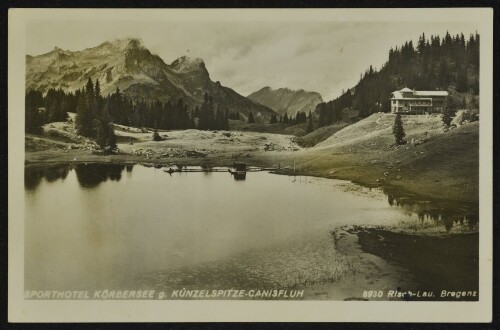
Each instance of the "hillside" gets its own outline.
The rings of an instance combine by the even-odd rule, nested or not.
[[[296,142],[303,147],[312,147],[327,139],[335,133],[347,126],[349,124],[343,123],[338,124],[321,127],[309,133],[299,137]]]
[[[416,46],[410,40],[401,46],[388,50],[388,61],[378,70],[371,66],[362,74],[358,83],[344,91],[340,96],[333,100],[318,105],[316,111],[319,116],[319,127],[329,125],[343,119],[343,112],[346,108],[357,112],[359,118],[364,118],[374,113],[381,112],[390,112],[389,96],[391,92],[406,87],[418,90],[447,90],[454,99],[455,103],[460,104],[463,108],[478,109],[477,98],[479,94],[479,48],[480,38],[478,34],[470,35],[468,39],[462,34],[453,36],[447,33],[444,37],[436,36],[426,37],[423,33],[420,37]]]
[[[26,90],[34,89],[45,94],[50,89],[61,89],[66,92],[75,92],[84,87],[90,77],[93,81],[99,80],[102,95],[107,96],[119,89],[127,98],[134,101],[143,100],[148,102],[157,101],[175,103],[181,97],[190,107],[199,106],[203,103],[205,93],[210,94],[215,104],[224,109],[240,112],[246,118],[251,111],[258,117],[269,118],[273,111],[267,107],[252,101],[218,82],[213,82],[202,59],[183,56],[173,61],[170,65],[165,63],[159,56],[153,54],[137,39],[124,39],[111,42],[105,42],[98,46],[80,51],[72,51],[56,48],[49,53],[37,56],[26,55]]]
[[[451,130],[445,130],[439,115],[423,115],[403,116],[403,122],[407,144],[395,147],[392,132],[393,114],[374,114],[340,130],[321,143],[312,148],[301,151],[295,156],[307,170],[309,174],[350,180],[368,185],[379,186],[437,199],[451,199],[475,203],[478,199],[479,165],[479,122],[468,123]]]
[[[324,141],[316,145],[315,149],[328,148],[334,148],[337,150],[348,150],[351,152],[358,152],[362,150],[371,148],[376,149],[387,148],[394,144],[394,137],[392,133],[392,128],[395,116],[391,114],[375,114],[356,123],[346,127],[334,134]],[[433,136],[443,134],[443,124],[440,115],[412,115],[410,116],[402,116],[407,141],[416,140],[426,140]]]
[[[256,102],[264,105],[272,109],[280,115],[287,113],[289,117],[295,117],[298,112],[308,113],[315,110],[317,104],[324,102],[320,94],[315,92],[310,92],[302,90],[292,90],[285,88],[273,89],[269,87],[265,87],[247,96],[250,99]]]

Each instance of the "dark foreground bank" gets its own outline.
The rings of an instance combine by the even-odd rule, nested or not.
[[[432,291],[440,295],[439,300],[457,300],[454,296],[440,297],[443,290],[450,292],[479,291],[479,267],[478,263],[479,249],[479,236],[478,232],[472,233],[441,235],[420,235],[394,232],[389,230],[357,227],[355,232],[358,237],[358,243],[363,252],[372,254],[382,258],[388,262],[393,263],[407,269],[415,280],[414,288],[399,288],[403,291],[408,290]],[[466,296],[458,300],[478,300],[478,295]]]

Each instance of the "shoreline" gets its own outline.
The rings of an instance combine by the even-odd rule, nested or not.
[[[274,155],[258,153],[247,153],[248,157],[244,158],[233,158],[229,155],[220,155],[203,158],[183,158],[151,159],[129,154],[98,155],[82,153],[75,150],[74,151],[48,158],[44,152],[31,153],[26,151],[25,167],[32,167],[50,165],[79,163],[96,164],[111,164],[140,165],[164,167],[178,164],[185,166],[231,167],[235,161],[243,161],[252,166],[274,166],[278,157],[288,163],[305,159],[304,155]],[[404,182],[377,182],[376,176],[368,170],[365,175],[360,176],[355,164],[344,164],[339,171],[328,171],[324,168],[295,169],[295,173],[291,168],[284,168],[279,172],[272,172],[275,174],[293,176],[306,176],[329,179],[345,180],[369,188],[377,188],[393,192],[396,196],[417,198],[415,199],[449,202],[460,202],[469,205],[476,205],[475,198],[459,199],[455,196],[448,196],[441,194],[428,194],[430,188],[418,189],[413,188]],[[371,171],[381,171],[376,168]]]
[[[387,228],[378,228],[363,226],[342,226],[331,232],[337,250],[344,255],[355,268],[353,272],[335,282],[317,284],[304,288],[308,291],[306,299],[371,301],[369,300],[394,301],[477,301],[479,289],[479,271],[478,260],[479,236],[477,232],[442,235],[438,236],[407,233],[399,233]],[[456,296],[456,292],[467,292],[462,298]],[[370,296],[370,292],[378,294]]]
[[[46,125],[41,135],[28,134],[25,138],[25,166],[41,163],[63,163],[82,162],[165,165],[210,166],[232,166],[235,160],[256,166],[282,168],[281,174],[292,174],[346,180],[367,187],[379,187],[399,196],[409,196],[424,200],[429,199],[478,205],[479,201],[479,123],[475,122],[460,126],[451,131],[444,132],[439,117],[414,116],[406,118],[405,123],[409,142],[395,147],[393,138],[387,129],[393,122],[390,114],[375,114],[340,130],[314,147],[302,148],[297,142],[297,138],[290,135],[233,130],[227,131],[181,130],[160,131],[163,140],[155,142],[151,140],[152,130],[140,130],[115,124],[119,153],[111,155],[98,155],[95,142],[77,135],[73,122],[57,122]]]
[[[42,151],[34,152],[26,152],[24,167],[32,167],[50,165],[78,163],[115,164],[141,165],[162,167],[175,165],[192,166],[231,167],[235,161],[245,162],[249,165],[265,167],[282,165],[282,170],[273,174],[293,176],[308,176],[329,179],[345,180],[369,188],[377,188],[392,192],[395,196],[408,197],[424,200],[433,200],[445,202],[460,202],[472,206],[477,204],[474,197],[458,199],[464,195],[470,196],[475,194],[462,194],[458,196],[452,192],[444,193],[433,188],[433,182],[424,182],[418,187],[414,187],[403,180],[396,182],[385,180],[381,182],[377,181],[379,177],[378,173],[384,170],[374,166],[368,168],[364,165],[357,165],[353,163],[336,163],[336,170],[319,166],[315,168],[312,164],[306,169],[297,169],[293,171],[290,167],[294,162],[307,161],[307,150],[300,153],[280,152],[250,152],[244,153],[248,156],[233,158],[233,154],[216,154],[201,158],[187,158],[175,157],[164,159],[153,159],[125,153],[106,155],[89,154],[77,149],[61,154]],[[366,169],[363,176],[359,175],[359,168]]]

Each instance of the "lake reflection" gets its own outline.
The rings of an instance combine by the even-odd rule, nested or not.
[[[468,205],[463,203],[456,203],[445,201],[431,201],[421,200],[407,196],[401,196],[397,197],[390,192],[384,191],[387,196],[388,204],[394,207],[398,207],[403,209],[410,214],[416,216],[422,224],[429,222],[435,223],[437,225],[443,225],[447,231],[450,231],[454,224],[458,224],[462,225],[467,224],[468,228],[471,230],[477,227],[479,220],[478,213],[478,209],[472,205]]]
[[[25,168],[25,189],[30,190],[34,190],[40,183],[44,179],[48,182],[52,182],[59,179],[64,180],[68,174],[70,169],[69,165],[58,165],[54,166],[44,167],[39,167]]]
[[[99,184],[108,180],[115,181],[120,181],[122,173],[125,168],[125,165],[107,164],[79,164],[75,166],[75,170],[76,176],[81,187],[88,188],[92,188],[98,186]]]
[[[463,223],[466,228],[477,225],[477,212],[473,208],[388,195],[381,190],[364,188],[345,181],[306,177],[292,177],[259,172],[247,172],[244,181],[238,180],[228,172],[167,173],[162,169],[141,166],[109,164],[73,164],[25,168],[25,289],[92,289],[116,287],[154,287],[160,283],[220,287],[253,285],[258,284],[263,287],[280,284],[284,286],[296,284],[287,273],[298,264],[301,271],[314,270],[314,276],[321,280],[331,280],[339,275],[341,261],[334,251],[329,233],[333,227],[349,224],[392,225],[403,223],[442,226],[450,229],[455,224]]]

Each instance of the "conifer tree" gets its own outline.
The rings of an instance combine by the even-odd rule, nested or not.
[[[95,121],[95,141],[103,150],[107,152],[113,152],[116,148],[116,138],[107,107],[106,105],[103,110],[97,117]]]
[[[213,124],[212,129],[222,129],[223,125],[223,122],[222,113],[220,109],[221,108],[217,108],[216,114],[215,115],[215,119]]]
[[[229,116],[229,112],[226,110],[223,115],[222,124],[222,129],[227,130],[229,130],[230,129],[229,124],[229,120],[228,122]]]
[[[94,101],[94,90],[92,82],[90,78],[89,79],[86,86],[81,96],[78,101],[77,107],[76,126],[77,130],[79,134],[86,137],[93,138],[95,133],[94,128]]]
[[[42,93],[34,90],[28,90],[25,96],[25,133],[31,133],[36,134],[41,133],[42,129],[42,125],[45,123],[44,116],[40,113],[39,109],[43,104],[43,98]]]
[[[71,110],[75,111],[75,109],[70,109],[70,102],[68,97],[63,97],[59,105],[57,120],[58,118],[58,121],[67,121],[68,117],[68,112]]]
[[[466,71],[464,68],[460,68],[458,72],[457,77],[456,88],[458,92],[465,92],[468,90],[468,86],[467,75]]]
[[[204,97],[204,101],[200,109],[199,120],[198,125],[198,129],[202,130],[206,130],[211,129],[212,125],[212,105],[208,93],[205,93]]]
[[[451,123],[452,119],[455,115],[456,110],[456,106],[455,103],[451,97],[447,97],[444,103],[442,113],[442,120],[446,127],[449,127]]]
[[[277,117],[275,114],[272,114],[270,120],[270,124],[276,124],[278,122]]]
[[[288,114],[286,112],[283,117],[282,123],[283,122],[284,124],[288,124],[289,122]]]
[[[153,133],[152,140],[155,141],[161,141],[162,139],[158,132],[159,131],[155,128]]]
[[[396,144],[399,145],[403,144],[403,140],[405,136],[402,119],[400,114],[397,114],[394,121],[393,128],[393,136],[394,134]]]
[[[100,84],[98,79],[96,79],[94,91],[96,100],[97,98],[98,100],[101,96]],[[117,89],[118,91],[118,86]]]
[[[254,123],[255,123],[255,121],[254,116],[252,112],[250,112],[248,118],[247,123],[251,124]]]
[[[310,110],[308,117],[308,124],[306,132],[309,133],[313,131],[314,130],[313,125],[313,120],[311,111]]]
[[[91,103],[95,100],[94,87],[93,83],[91,78],[89,77],[85,87],[85,93],[88,99],[89,99],[89,103]]]

